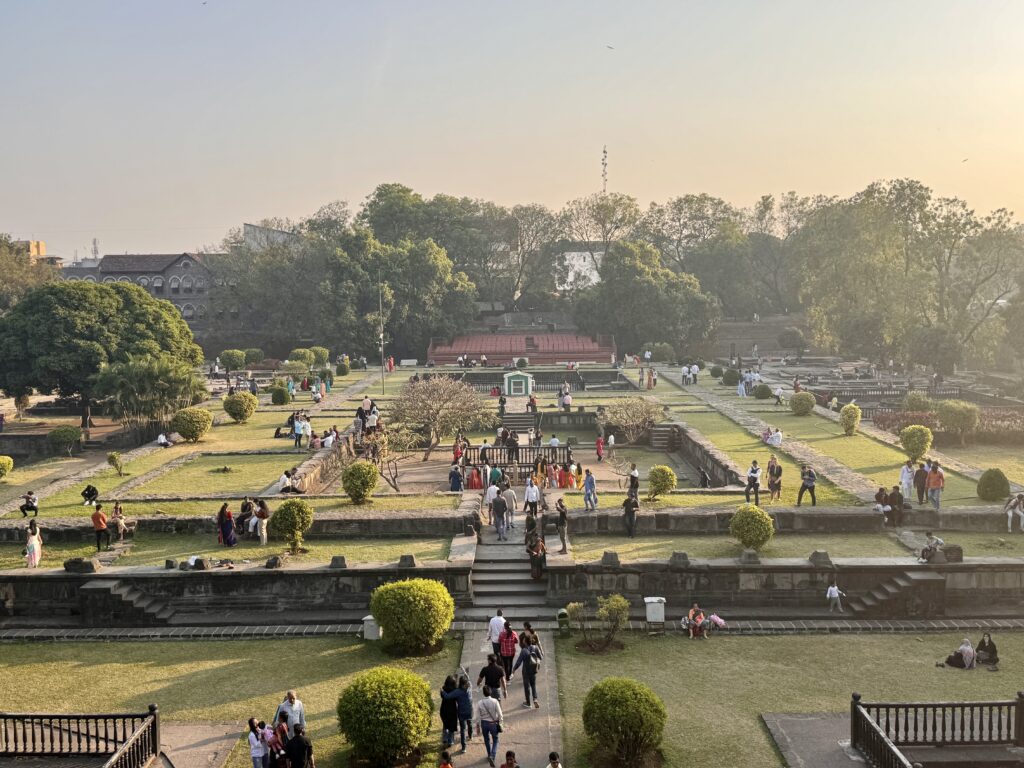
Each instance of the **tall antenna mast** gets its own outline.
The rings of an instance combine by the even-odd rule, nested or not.
[[[608,155],[607,146],[604,144],[602,155],[602,195],[607,193],[607,178]]]
[[[99,257],[98,239],[94,237],[92,240],[92,246],[91,250],[92,256],[95,260]]]

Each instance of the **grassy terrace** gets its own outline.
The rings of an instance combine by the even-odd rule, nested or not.
[[[666,559],[675,551],[685,552],[692,558],[737,558],[743,549],[733,537],[722,535],[660,536],[645,536],[629,539],[622,535],[580,536],[573,537],[569,528],[573,559],[580,561],[598,560],[606,549],[617,551],[621,560]],[[762,558],[806,558],[815,550],[826,550],[831,557],[913,557],[911,553],[899,544],[893,536],[883,533],[871,534],[778,534],[761,552]]]
[[[677,636],[654,638],[628,635],[625,651],[596,656],[576,652],[573,640],[557,640],[558,668],[564,739],[563,764],[575,768],[590,768],[581,720],[584,697],[593,683],[607,676],[625,676],[647,683],[663,700],[668,712],[663,749],[665,766],[703,765],[778,768],[784,765],[758,715],[767,712],[847,712],[852,691],[859,691],[867,701],[925,701],[1010,700],[1016,696],[1020,676],[1004,671],[994,674],[934,667],[934,663],[956,649],[963,634],[913,636],[905,635],[757,637],[719,637],[707,642],[689,642]],[[1024,654],[1024,634],[1001,633],[995,637],[1002,658],[1016,658]],[[981,632],[972,632],[972,640],[977,643]]]
[[[941,447],[942,453],[983,470],[992,467],[996,467],[1002,470],[1010,481],[1016,483],[1024,485],[1024,453],[1020,446],[1006,445],[972,445],[967,447]]]
[[[6,645],[0,672],[0,689],[12,691],[31,685],[34,711],[145,711],[149,702],[159,702],[163,719],[177,722],[244,721],[253,716],[270,721],[286,689],[296,688],[305,706],[309,734],[315,745],[318,766],[348,766],[350,750],[338,732],[335,710],[338,696],[356,674],[381,664],[408,669],[425,677],[435,691],[458,664],[461,643],[451,640],[442,652],[425,658],[397,659],[387,655],[376,643],[364,643],[348,638],[331,637],[322,639],[192,642],[121,643],[116,646],[95,643],[29,644]],[[424,744],[424,765],[436,765],[441,723],[435,714],[433,730]],[[251,767],[247,746],[240,740],[227,762],[228,768]]]
[[[42,559],[39,568],[62,568],[65,560],[76,557],[87,557],[96,551],[95,545],[87,542],[60,543],[51,545],[46,542],[45,527],[42,532],[44,542]],[[16,544],[2,543],[0,547],[0,570],[24,568],[26,564],[25,558],[22,554],[24,544]]]
[[[14,470],[0,482],[0,504],[19,498],[30,490],[38,491],[49,483],[85,469],[104,460],[103,458],[94,455],[87,458],[78,455],[73,458],[63,457],[55,457],[21,465],[17,458]]]
[[[734,508],[744,501],[743,497],[735,494],[722,493],[696,494],[678,494],[664,495],[653,501],[647,500],[643,491],[644,484],[642,475],[640,502],[640,513],[647,511],[683,507],[719,507]],[[598,509],[602,511],[620,511],[625,498],[625,492],[603,492],[599,483],[598,490]],[[576,492],[566,492],[563,498],[569,510],[584,510],[583,491]]]
[[[254,495],[261,492],[277,480],[282,472],[300,463],[294,453],[282,454],[228,455],[202,455],[157,477],[131,490],[130,494],[143,495],[169,495],[231,493]],[[232,471],[228,472],[221,471],[226,467]]]

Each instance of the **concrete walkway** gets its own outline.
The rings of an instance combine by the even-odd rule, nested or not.
[[[561,727],[554,639],[550,631],[540,631],[540,636],[544,659],[538,674],[537,687],[541,708],[525,708],[521,670],[517,672],[508,686],[509,697],[501,701],[504,720],[504,731],[500,736],[496,763],[501,763],[507,750],[515,750],[517,761],[525,768],[541,767],[547,764],[549,752],[556,751],[561,752]],[[469,674],[471,683],[475,684],[481,669],[487,664],[486,657],[492,650],[486,638],[486,624],[482,622],[478,627],[465,632],[461,664]],[[472,744],[467,745],[467,754],[456,757],[457,766],[487,766],[482,739],[474,736]],[[478,701],[481,694],[479,688],[474,688],[474,702]]]

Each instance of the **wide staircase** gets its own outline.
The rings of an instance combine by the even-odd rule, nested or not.
[[[516,527],[510,531],[507,542],[499,542],[493,526],[484,526],[481,535],[482,543],[478,545],[472,573],[474,598],[474,607],[458,609],[459,620],[486,622],[498,609],[502,609],[504,616],[514,622],[547,618],[553,618],[554,610],[546,606],[547,576],[537,581],[531,580],[529,559],[523,542],[524,516],[520,513],[516,513]]]
[[[780,348],[778,337],[786,328],[795,327],[803,330],[805,325],[803,317],[799,315],[772,315],[762,316],[757,324],[749,320],[724,320],[719,327],[713,349],[713,353],[716,358],[727,358],[732,354],[749,357],[753,345],[757,344],[759,354],[763,356],[780,356],[794,351]]]

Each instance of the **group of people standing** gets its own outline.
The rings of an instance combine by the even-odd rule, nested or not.
[[[945,476],[938,460],[926,459],[918,463],[916,469],[912,460],[908,459],[900,471],[900,486],[905,501],[916,496],[919,504],[924,504],[926,497],[936,511],[940,511],[941,499],[945,484]]]
[[[278,708],[270,724],[253,717],[248,720],[248,732],[247,736],[253,768],[315,768],[315,762],[313,745],[306,733],[306,719],[303,704],[294,690],[289,690]]]

